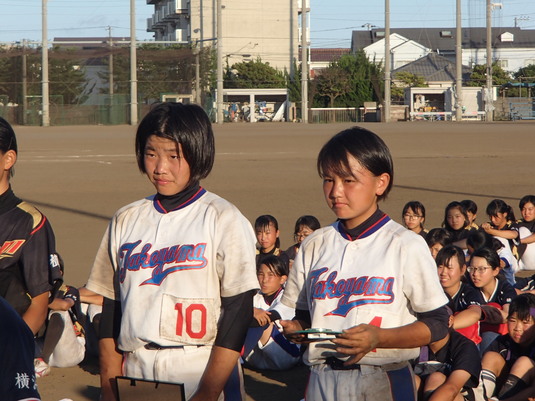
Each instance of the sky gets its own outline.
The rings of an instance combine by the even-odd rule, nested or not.
[[[48,10],[48,35],[50,41],[55,37],[108,37],[110,26],[113,37],[129,36],[130,8],[130,0],[88,0],[84,1],[62,0],[47,0]],[[310,17],[311,46],[315,48],[332,47],[350,48],[352,31],[366,29],[370,26],[384,27],[384,0],[309,0],[311,12]],[[455,0],[390,0],[391,28],[429,28],[436,27],[453,28],[455,24]],[[15,42],[24,39],[41,41],[42,0],[0,0],[0,13],[3,21],[0,27],[0,42]],[[493,26],[515,26],[515,16],[517,25],[525,29],[535,29],[535,0],[492,0],[503,7],[495,7],[493,14]],[[466,27],[476,27],[485,26],[486,14],[486,0],[462,0],[462,25]],[[146,0],[136,0],[136,35],[138,40],[153,40],[152,33],[146,32],[146,19],[152,16],[154,5],[148,5]]]

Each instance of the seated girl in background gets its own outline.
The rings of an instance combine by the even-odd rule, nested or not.
[[[281,370],[288,369],[300,362],[300,347],[286,339],[275,322],[280,319],[293,319],[296,310],[280,303],[288,273],[288,268],[281,259],[271,254],[263,258],[261,263],[257,267],[257,276],[261,288],[254,298],[254,317],[252,326],[248,331],[244,346],[243,359],[250,366],[259,369]]]
[[[515,274],[518,270],[518,262],[514,257],[508,246],[504,245],[500,240],[482,231],[475,231],[470,234],[466,240],[467,244],[468,255],[473,254],[474,250],[480,248],[485,247],[496,251],[500,259],[501,274],[507,281],[510,285],[514,286],[516,282]]]
[[[451,244],[452,240],[452,236],[449,231],[444,228],[432,228],[429,232],[425,237],[426,242],[428,246],[432,256],[435,260],[439,251],[447,245]]]
[[[448,305],[453,313],[453,328],[471,340],[477,345],[482,341],[479,335],[479,322],[482,315],[482,311],[480,305],[480,296],[475,288],[469,284],[465,282],[466,266],[464,252],[461,248],[452,245],[448,245],[439,251],[436,257],[436,261],[440,283],[449,300]]]
[[[488,205],[486,211],[490,221],[482,224],[481,227],[484,231],[500,240],[504,245],[508,246],[511,251],[517,260],[519,258],[517,246],[514,241],[518,236],[518,228],[512,207],[500,199],[493,199]]]
[[[445,209],[445,214],[442,226],[452,235],[452,242],[464,249],[466,249],[466,243],[465,241],[471,231],[476,230],[470,227],[470,222],[465,208],[460,202],[454,201],[449,203]]]
[[[289,266],[289,260],[287,256],[283,254],[280,248],[279,230],[278,221],[271,215],[261,215],[256,220],[254,226],[258,245],[257,250],[256,261],[257,265],[261,262],[263,258],[269,255],[274,255],[282,258],[285,263]]]
[[[535,270],[535,195],[526,195],[520,200],[519,205],[520,211],[521,209],[522,219],[518,223],[518,227],[519,235],[516,242],[519,244],[519,268],[525,270]]]
[[[320,223],[316,217],[311,215],[303,215],[296,220],[294,232],[294,237],[295,243],[284,252],[289,258],[289,268],[291,268],[294,260],[302,241],[309,235],[316,230],[320,228]]]
[[[493,340],[501,334],[506,334],[507,327],[503,325],[506,321],[510,303],[516,296],[516,290],[504,279],[497,279],[500,272],[500,260],[498,255],[493,249],[485,248],[475,249],[471,256],[468,271],[473,284],[479,291],[480,298],[479,301],[483,308],[485,315],[485,322],[481,323],[480,334],[482,341],[480,345],[480,352],[483,354],[486,349]]]
[[[535,326],[535,319],[534,315],[535,305],[535,294],[521,294],[511,302],[507,318],[508,334],[501,335],[490,345],[482,360],[482,369],[479,387],[485,392],[485,399],[489,399],[496,394],[501,400],[510,397],[524,388],[526,383],[519,383],[519,377],[514,374],[517,369],[511,369],[519,361],[518,371],[522,370],[520,365],[527,360],[521,357],[534,357]],[[527,400],[528,396],[513,398],[520,400]]]
[[[477,230],[479,227],[475,221],[477,217],[477,212],[478,208],[476,203],[474,201],[470,200],[462,200],[460,203],[462,204],[466,211],[469,223],[469,227]]]
[[[427,232],[424,228],[425,216],[425,208],[423,204],[418,201],[411,201],[406,203],[402,211],[403,222],[405,227],[410,230],[420,235],[425,239]]]

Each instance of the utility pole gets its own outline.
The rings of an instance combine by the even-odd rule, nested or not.
[[[48,41],[47,37],[48,33],[47,22],[47,0],[42,0],[42,64],[41,68],[42,74],[42,126],[50,126],[49,105],[49,80],[48,57]]]
[[[492,66],[492,36],[491,32],[492,28],[492,7],[491,0],[487,0],[486,3],[486,92],[485,101],[486,121],[493,121],[493,89],[492,84],[493,80],[492,77],[493,73]]]
[[[456,122],[461,122],[463,113],[462,108],[463,103],[462,84],[462,35],[461,4],[461,0],[456,0],[456,43],[455,47],[456,51],[456,80],[455,103],[455,116]]]
[[[217,51],[217,95],[216,99],[217,115],[216,121],[219,125],[223,123],[223,64],[222,60],[223,56],[222,51],[222,0],[216,0],[216,17],[217,45],[216,49]],[[254,112],[254,103],[251,107]]]
[[[200,105],[201,101],[200,90],[200,49],[198,46],[198,41],[192,51],[192,52],[195,57],[195,103]]]
[[[135,4],[135,0],[130,0],[130,65],[131,87],[130,114],[130,125],[137,125],[138,121],[138,113],[137,90],[137,62],[136,43]]]
[[[109,32],[109,42],[108,40],[109,48],[108,66],[109,82],[109,95],[113,97],[114,91],[114,78],[113,73],[114,75],[113,68],[113,54],[112,33],[112,28],[113,27],[109,26],[106,28]]]
[[[308,25],[307,20],[307,8],[308,10],[307,0],[302,0],[301,25],[301,88],[302,108],[301,112],[302,116],[302,123],[308,124],[308,79],[309,75],[308,52],[308,46],[307,29]]]
[[[384,96],[384,103],[382,121],[387,123],[390,122],[391,91],[391,65],[390,42],[390,0],[385,0],[385,58],[384,56],[385,64],[385,74],[384,78],[385,83]]]
[[[23,125],[27,125],[27,64],[26,45],[26,41],[24,38],[22,41],[22,113],[23,111],[22,119]]]

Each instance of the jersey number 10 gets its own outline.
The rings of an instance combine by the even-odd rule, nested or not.
[[[189,304],[185,309],[183,303],[175,303],[175,309],[177,312],[176,335],[182,337],[184,330],[190,338],[197,339],[202,339],[206,334],[207,311],[206,308],[203,304]]]

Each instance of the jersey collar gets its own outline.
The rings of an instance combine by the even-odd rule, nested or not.
[[[188,206],[193,203],[203,195],[207,191],[201,187],[197,187],[197,190],[190,196],[181,200],[183,201],[169,210],[164,207],[162,203],[163,199],[157,194],[153,199],[153,204],[156,210],[161,213],[164,214],[174,211],[182,209]]]
[[[378,209],[377,209],[372,216],[358,226],[354,228],[349,230],[345,228],[341,221],[338,221],[338,230],[343,237],[350,241],[352,241],[365,238],[373,234],[391,220],[389,216],[385,213]]]

